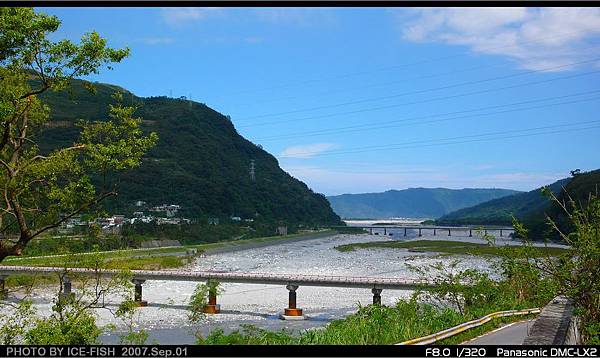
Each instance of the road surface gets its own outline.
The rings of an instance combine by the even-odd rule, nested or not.
[[[501,327],[469,341],[462,343],[468,345],[521,345],[523,342],[535,320],[528,320],[526,321],[516,322]]]

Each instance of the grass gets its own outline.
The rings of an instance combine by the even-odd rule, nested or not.
[[[441,341],[436,342],[436,344],[441,345],[454,345],[462,343],[478,337],[495,329],[510,323],[518,322],[528,320],[533,318],[537,316],[537,314],[530,314],[532,315],[502,317],[496,318],[482,325],[463,332],[454,336],[448,338]]]
[[[414,300],[399,300],[395,306],[385,306],[371,305],[359,308],[358,312],[343,319],[333,321],[325,327],[320,329],[312,329],[295,334],[285,330],[274,332],[248,325],[242,326],[242,330],[238,330],[226,335],[222,330],[215,330],[207,337],[198,342],[202,344],[246,344],[325,345],[329,344],[340,345],[350,345],[393,344],[429,335],[479,317],[475,315],[461,315],[456,311],[448,308],[444,309],[439,309],[429,304],[421,303]],[[524,316],[499,318],[481,326],[441,341],[436,344],[457,344],[480,335],[504,324],[524,319]]]
[[[338,251],[345,252],[353,251],[357,249],[380,248],[406,249],[410,252],[432,252],[456,255],[464,254],[473,255],[489,255],[498,256],[501,252],[501,248],[488,245],[488,244],[453,241],[433,240],[416,240],[414,241],[381,241],[362,243],[358,243],[342,245],[335,247]],[[564,253],[569,249],[554,247],[534,247],[534,254],[538,256],[556,256]]]

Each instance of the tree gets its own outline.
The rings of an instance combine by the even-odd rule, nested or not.
[[[107,198],[117,194],[117,186],[110,181],[111,174],[138,166],[144,153],[155,144],[157,136],[153,133],[145,137],[139,126],[141,120],[133,117],[134,108],[117,104],[109,108],[109,117],[106,121],[92,122],[79,121],[81,135],[73,145],[56,149],[49,153],[40,153],[38,146],[42,130],[51,125],[49,108],[37,97],[44,92],[67,90],[73,78],[98,73],[103,68],[119,62],[130,54],[128,49],[114,49],[107,46],[106,40],[93,31],[84,35],[78,44],[68,40],[52,41],[47,37],[59,28],[61,22],[56,17],[36,12],[31,8],[0,8],[0,244],[0,262],[9,255],[21,255],[28,242],[74,216],[90,210]],[[92,178],[102,178],[97,183]]]

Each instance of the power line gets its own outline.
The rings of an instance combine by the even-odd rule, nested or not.
[[[378,72],[387,71],[401,68],[414,66],[426,63],[434,62],[463,57],[471,55],[470,51],[465,53],[419,60],[412,62],[397,65],[382,67],[381,68],[367,71],[361,71],[339,75],[324,77],[301,81],[297,81],[290,83],[258,89],[248,89],[230,93],[222,96],[221,97],[237,94],[257,92],[296,86],[336,79],[353,77]],[[575,31],[545,37],[541,37],[528,41],[523,42],[520,44],[529,44],[541,42],[547,40],[570,36],[578,33]],[[497,46],[480,49],[478,52],[486,52],[501,49],[517,47],[517,44],[511,44],[509,45]]]
[[[456,70],[426,75],[422,75],[410,77],[406,77],[399,80],[384,82],[349,88],[345,87],[341,89],[337,89],[319,92],[320,93],[311,93],[311,96],[316,96],[320,97],[338,93],[366,89],[376,87],[382,87],[410,81],[433,78],[462,73],[474,71],[487,68],[502,68],[507,67],[510,65],[502,64],[496,64],[492,65],[483,65]],[[241,103],[242,106],[287,101],[302,98],[302,96],[291,96],[265,100],[260,101],[254,100],[250,102]],[[596,46],[586,49],[589,50],[597,50],[600,48]],[[240,105],[240,102],[235,104]]]
[[[482,107],[466,110],[412,117],[375,123],[316,130],[289,134],[259,138],[254,140],[259,142],[297,138],[301,138],[309,136],[317,136],[331,134],[337,134],[377,129],[397,127],[397,125],[387,125],[395,123],[416,121],[422,119],[432,118],[467,113],[475,112],[497,108],[503,108],[509,106],[515,106],[532,103],[541,102],[572,97],[596,93],[600,92],[600,89],[559,96],[549,97],[498,105]],[[566,104],[577,103],[598,99],[598,97],[562,102],[546,105],[520,108],[503,111],[446,118],[427,121],[421,121],[414,123],[408,123],[405,125],[416,124],[423,124],[434,123],[452,120],[505,113],[553,106]]]
[[[388,150],[423,147],[439,145],[454,144],[458,144],[481,141],[522,137],[545,134],[560,133],[570,130],[563,130],[517,135],[510,135],[514,133],[522,133],[557,128],[561,128],[587,124],[600,123],[600,120],[588,121],[575,123],[547,126],[537,127],[524,129],[485,133],[472,135],[416,141],[376,146],[368,146],[356,148],[348,150],[334,150],[326,152],[303,152],[302,155],[322,156],[327,155],[350,154],[375,151]],[[600,128],[600,126],[594,126],[585,128],[571,129],[570,131],[596,128]],[[491,137],[501,135],[509,135],[509,136],[494,138],[480,138],[483,137]],[[278,158],[291,158],[295,156],[283,155]],[[447,143],[435,143],[441,141],[455,141]],[[461,139],[470,139],[464,141]]]
[[[380,110],[400,107],[403,106],[427,103],[444,100],[482,94],[535,85],[547,83],[566,79],[570,79],[599,73],[600,70],[593,71],[564,76],[557,77],[545,80],[533,81],[507,86],[474,91],[451,95],[438,97],[428,98],[427,99],[375,107],[366,108],[348,111],[332,113],[328,114],[291,119],[276,121],[258,123],[251,125],[240,126],[237,128],[246,128],[276,124],[294,122],[315,119],[329,118],[342,115],[354,114]]]
[[[544,69],[531,70],[514,74],[493,77],[443,86],[430,88],[416,91],[410,91],[392,95],[376,97],[327,105],[294,110],[288,111],[254,116],[237,119],[237,121],[241,121],[260,118],[298,113],[345,106],[350,105],[390,99],[415,94],[419,94],[471,85],[500,80],[524,76],[536,73],[551,71],[559,69],[598,61],[600,58],[593,58],[593,59],[555,66],[543,68]]]

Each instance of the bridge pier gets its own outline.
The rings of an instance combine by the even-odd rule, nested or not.
[[[373,305],[381,305],[381,295],[382,289],[377,288],[373,288],[372,290],[373,296]]]
[[[407,228],[404,228],[404,236],[407,236]]]
[[[469,229],[469,237],[472,237],[472,229]]]
[[[8,291],[5,286],[5,281],[8,276],[6,275],[0,275],[0,300],[6,299],[8,296]]]
[[[204,306],[203,311],[204,313],[211,314],[216,314],[220,313],[220,306],[217,302],[217,295],[216,288],[210,288],[210,287],[214,287],[210,285],[209,284],[209,293],[208,300],[208,304]]]
[[[387,230],[384,226],[384,235],[387,235]]]
[[[70,299],[74,297],[74,293],[72,291],[72,284],[70,279],[65,272],[64,274],[61,274],[62,286],[62,291],[59,295],[58,300],[63,300]]]
[[[372,228],[368,229],[370,230],[370,233],[372,236],[373,232]]]
[[[451,229],[449,229],[448,232],[448,236],[451,236]]]
[[[504,236],[503,235],[503,231],[504,230],[500,229],[500,237]]]
[[[420,231],[423,229],[419,228],[419,232],[418,236],[421,237],[422,236],[422,232]]]
[[[433,233],[434,236],[436,236],[436,228],[434,228]]]
[[[288,299],[288,308],[284,308],[284,313],[280,317],[281,319],[288,320],[300,320],[305,318],[303,315],[302,309],[297,308],[296,295],[296,291],[299,286],[297,285],[288,284],[285,288],[289,290]]]
[[[142,279],[133,279],[132,282],[133,282],[135,286],[134,293],[134,300],[135,304],[139,307],[145,307],[148,305],[147,301],[142,300],[142,284],[146,281]]]

